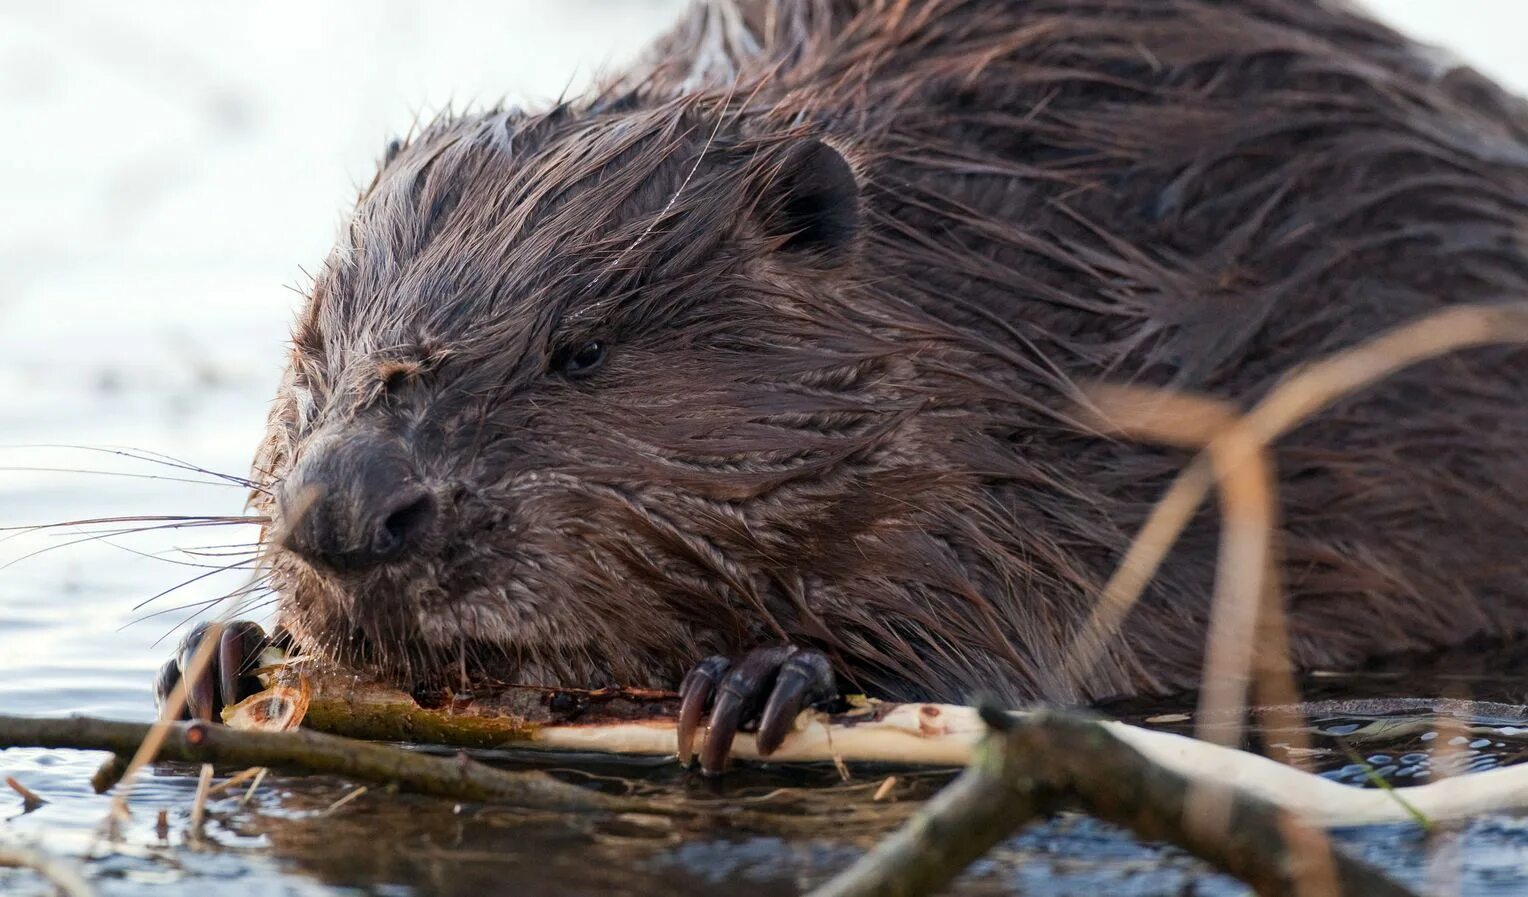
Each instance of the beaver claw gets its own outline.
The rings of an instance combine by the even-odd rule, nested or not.
[[[698,663],[686,677],[680,687],[681,703],[678,727],[678,753],[682,763],[690,762],[701,715],[709,706],[711,711],[707,736],[701,751],[701,769],[708,776],[724,772],[736,733],[747,724],[757,723],[756,742],[760,755],[768,755],[778,748],[798,715],[804,708],[836,696],[836,688],[831,665],[825,654],[788,645],[756,649],[735,663],[723,656],[712,656]]]
[[[187,680],[184,699],[176,716],[180,719],[220,720],[221,709],[261,691],[263,685],[251,674],[258,666],[261,653],[266,647],[283,642],[286,637],[280,627],[269,637],[258,624],[248,621],[236,621],[228,623],[201,623],[189,631],[182,640],[175,656],[161,668],[154,685],[156,704],[162,714],[172,692],[207,639],[216,639],[211,656],[195,678]]]

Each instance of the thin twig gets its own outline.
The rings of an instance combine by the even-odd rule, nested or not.
[[[241,771],[214,785],[209,790],[209,794],[216,794],[233,789],[254,778],[261,772],[262,767],[251,767]]]
[[[189,839],[195,843],[200,843],[204,837],[204,825],[206,813],[206,808],[214,769],[212,763],[204,763],[200,769],[197,788],[194,796],[189,823]]]
[[[335,801],[318,814],[321,816],[326,816],[331,815],[339,809],[354,800],[365,794],[369,789],[365,786],[359,786]]]
[[[240,799],[238,805],[241,808],[248,804],[265,778],[269,771],[268,767],[260,767],[249,787]]]
[[[1220,487],[1222,526],[1221,542],[1199,707],[1198,738],[1232,748],[1240,746],[1249,683],[1257,676],[1262,696],[1274,698],[1289,732],[1304,732],[1304,722],[1291,709],[1297,699],[1287,644],[1284,602],[1275,562],[1277,529],[1275,465],[1265,444],[1260,444],[1239,420],[1208,443],[1212,467]],[[1302,895],[1338,894],[1334,852],[1324,832],[1311,828],[1288,841],[1289,863],[1296,892]],[[1231,807],[1225,789],[1196,787],[1187,798],[1188,812],[1205,814],[1195,822],[1211,830],[1229,830]],[[1228,720],[1231,724],[1210,729],[1209,720]],[[1278,643],[1262,644],[1258,635],[1273,635]]]
[[[1242,716],[1252,672],[1252,652],[1267,573],[1271,565],[1274,487],[1271,466],[1257,447],[1248,448],[1249,435],[1234,425],[1210,444],[1212,468],[1221,487],[1222,533],[1207,637],[1203,684],[1199,697],[1197,738],[1230,747],[1240,746]]]
[[[1461,305],[1397,327],[1368,342],[1313,363],[1280,384],[1242,418],[1258,445],[1266,445],[1325,407],[1408,366],[1464,348],[1528,342],[1528,302],[1493,305]],[[1069,669],[1082,672],[1092,669],[1176,541],[1210,491],[1214,479],[1207,459],[1203,454],[1186,467],[1165,493],[1103,592],[1093,614],[1067,652]],[[1087,395],[1101,428],[1129,431],[1132,425],[1146,427],[1144,420],[1161,421],[1167,400],[1160,391],[1100,385]],[[1177,444],[1195,444],[1194,436],[1204,435],[1205,420],[1186,416],[1185,430],[1176,435],[1155,423],[1145,437]],[[1233,468],[1237,459],[1227,456],[1221,463]]]
[[[60,892],[68,897],[93,897],[94,890],[74,865],[41,851],[17,845],[0,844],[0,866],[31,869],[51,882]]]
[[[23,798],[23,811],[29,813],[47,803],[47,801],[13,777],[7,777],[4,783]]]
[[[131,751],[114,750],[119,759],[127,758],[115,783],[115,789],[105,824],[109,827],[130,816],[128,801],[138,773],[161,752],[165,740],[175,725],[174,721],[186,706],[186,683],[197,679],[212,661],[213,652],[219,640],[215,632],[203,639],[182,671],[181,677],[164,701],[158,720],[143,730],[136,749]],[[101,779],[107,768],[103,766],[96,778]]]
[[[1299,758],[1309,743],[1296,708],[1298,699],[1289,652],[1284,602],[1277,561],[1277,517],[1275,464],[1267,447],[1225,401],[1180,393],[1129,388],[1106,390],[1104,407],[1115,406],[1114,426],[1132,437],[1173,444],[1203,447],[1214,479],[1220,484],[1222,531],[1198,711],[1197,735],[1202,740],[1233,748],[1240,745],[1249,684],[1256,685],[1266,724],[1289,733],[1294,743],[1284,757]],[[1087,651],[1069,658],[1074,670],[1090,668],[1105,648],[1101,635],[1115,628],[1130,604],[1118,602],[1118,584],[1130,581],[1117,574],[1085,631]],[[1308,860],[1299,867],[1307,872],[1305,894],[1329,894],[1334,886],[1323,832],[1313,831]],[[1200,825],[1225,827],[1230,807],[1219,797],[1223,790],[1198,788],[1188,802]],[[1185,520],[1198,502],[1163,501],[1153,519]],[[1159,558],[1172,543],[1139,540],[1132,551],[1148,544]],[[1125,399],[1133,400],[1129,413],[1120,414]],[[1197,486],[1198,475],[1181,480]]]

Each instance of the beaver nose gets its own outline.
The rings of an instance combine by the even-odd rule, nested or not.
[[[281,539],[282,546],[315,564],[341,571],[357,571],[377,567],[403,558],[427,535],[437,515],[437,503],[432,493],[415,480],[405,461],[352,438],[309,448],[284,485],[279,500],[285,531]]]

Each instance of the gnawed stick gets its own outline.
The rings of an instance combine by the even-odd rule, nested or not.
[[[1416,813],[1435,822],[1528,808],[1528,765],[1481,772],[1390,792],[1343,785],[1249,753],[1113,721],[1098,724],[1153,762],[1192,781],[1238,787],[1316,826],[1341,826],[1414,821]],[[643,803],[605,796],[534,774],[504,772],[466,759],[437,757],[315,732],[246,732],[219,726],[175,724],[156,757],[239,767],[257,766],[341,775],[364,781],[393,782],[409,790],[461,799],[500,799],[532,807],[588,810],[647,811]],[[350,685],[337,696],[321,683],[313,694],[312,722],[332,732],[399,741],[425,730],[435,743],[457,746],[671,756],[676,750],[675,722],[671,716],[604,721],[593,711],[575,723],[535,722],[512,716],[474,715],[478,707],[425,710],[401,693],[379,686]],[[965,766],[987,729],[974,708],[934,704],[871,704],[845,715],[803,714],[778,751],[767,759],[774,762],[872,761],[943,766]],[[74,748],[132,754],[149,725],[83,718],[41,719],[0,715],[0,747]],[[752,737],[744,732],[734,744],[738,757],[758,758]]]
[[[94,891],[77,868],[72,864],[44,852],[20,845],[0,844],[0,866],[31,869],[51,882],[64,897],[93,897]]]
[[[644,802],[600,794],[535,772],[505,772],[465,757],[445,758],[309,731],[277,732],[246,731],[199,722],[170,724],[153,758],[239,766],[270,766],[293,772],[332,774],[370,782],[394,783],[414,792],[468,800],[501,800],[525,807],[562,811],[648,811]],[[20,747],[61,748],[109,751],[119,756],[133,756],[148,734],[152,725],[81,717],[57,719],[0,715],[0,748]]]
[[[859,897],[863,895],[921,895],[936,892],[970,863],[1023,826],[1042,818],[1062,805],[1077,804],[1091,816],[1123,826],[1147,839],[1171,842],[1247,883],[1265,897],[1282,897],[1311,893],[1304,888],[1313,831],[1276,804],[1238,788],[1224,788],[1232,825],[1205,824],[1188,810],[1187,794],[1205,786],[1161,765],[1119,737],[1119,727],[1063,713],[1041,712],[1020,719],[996,713],[986,715],[998,728],[977,745],[967,771],[925,805],[916,817],[850,867],[812,893],[811,897]],[[1339,894],[1345,897],[1405,897],[1414,893],[1359,862],[1335,852],[1329,854]]]
[[[603,695],[573,722],[558,721],[545,707],[545,690],[517,689],[456,702],[439,709],[424,709],[403,692],[348,676],[313,674],[307,726],[354,737],[388,740],[423,740],[452,746],[644,755],[674,755],[677,746],[672,706],[640,693],[635,700]],[[1415,821],[1415,813],[1439,821],[1528,808],[1528,765],[1481,772],[1434,783],[1385,791],[1344,785],[1247,752],[1116,722],[1098,724],[1152,761],[1192,781],[1238,787],[1313,824],[1327,827]],[[966,765],[988,729],[974,708],[944,704],[867,702],[845,714],[804,713],[769,762],[867,761],[954,767]],[[751,733],[740,733],[732,748],[741,759],[760,759]]]

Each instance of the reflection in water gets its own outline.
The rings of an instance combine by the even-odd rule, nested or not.
[[[279,865],[328,884],[380,893],[573,895],[588,894],[724,893],[743,897],[797,894],[852,862],[865,847],[905,818],[913,805],[906,800],[928,794],[943,778],[916,773],[895,804],[875,804],[869,798],[879,777],[847,788],[822,788],[822,778],[832,770],[810,770],[790,788],[791,775],[748,776],[716,796],[717,815],[679,823],[659,817],[582,818],[470,806],[403,796],[364,796],[331,817],[322,809],[351,789],[341,783],[283,782],[248,811],[220,823],[246,840],[259,839]],[[1204,895],[1243,894],[1244,889],[1173,850],[1139,844],[1089,819],[1065,818],[1007,844],[971,871],[956,893],[1072,894],[1082,887],[1105,887],[1121,893],[1179,893],[1194,880]],[[713,789],[668,771],[633,774],[626,784],[640,792],[708,792]],[[740,828],[731,817],[740,803],[757,812],[750,828]]]

